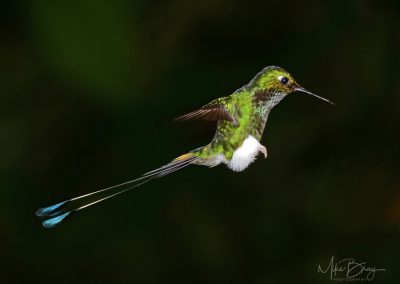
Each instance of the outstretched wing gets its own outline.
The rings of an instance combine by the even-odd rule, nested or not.
[[[175,121],[197,120],[199,119],[211,121],[216,121],[223,120],[232,122],[234,125],[238,125],[238,122],[234,115],[232,115],[226,107],[230,100],[230,97],[225,97],[213,101],[197,110],[194,111],[176,118]]]

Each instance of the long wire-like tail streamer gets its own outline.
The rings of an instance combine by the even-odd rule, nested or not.
[[[73,198],[47,207],[41,208],[36,211],[36,216],[43,218],[42,225],[46,228],[52,228],[56,226],[69,216],[83,209],[115,196],[155,179],[157,179],[183,168],[195,162],[198,156],[191,152],[181,156],[166,165],[147,173],[136,179],[120,184],[97,191]]]

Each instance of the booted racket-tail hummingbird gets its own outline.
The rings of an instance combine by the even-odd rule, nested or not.
[[[209,144],[186,153],[176,158],[169,163],[159,168],[149,172],[136,179],[114,186],[67,200],[54,205],[38,209],[36,215],[42,218],[44,227],[51,228],[56,226],[69,216],[83,209],[124,192],[137,187],[149,181],[160,178],[190,165],[201,165],[212,167],[223,164],[233,171],[238,172],[245,170],[255,159],[260,154],[267,158],[267,149],[260,142],[270,111],[284,98],[289,94],[296,92],[308,94],[332,104],[329,100],[316,95],[307,90],[297,83],[291,74],[279,67],[271,66],[265,68],[260,72],[248,83],[228,96],[216,99],[205,105],[199,109],[177,118],[176,120],[190,120],[199,119],[217,121],[217,128],[213,139]]]

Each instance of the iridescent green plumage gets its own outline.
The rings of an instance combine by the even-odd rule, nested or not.
[[[301,88],[288,72],[278,67],[272,66],[264,69],[259,73],[246,85],[236,91],[230,96],[217,99],[206,105],[222,105],[237,122],[237,124],[227,120],[218,120],[216,133],[211,143],[200,150],[196,153],[200,160],[194,163],[198,164],[209,165],[213,166],[219,161],[214,161],[219,155],[223,155],[226,160],[230,160],[235,152],[250,135],[259,141],[262,136],[269,113],[274,106],[289,93]],[[288,78],[288,82],[284,85],[278,78]]]
[[[56,226],[73,213],[126,191],[139,186],[151,180],[162,177],[192,164],[203,165],[211,167],[224,163],[234,171],[243,171],[253,162],[259,153],[267,155],[266,147],[259,143],[262,136],[269,113],[273,107],[279,103],[285,96],[295,91],[307,93],[323,100],[328,101],[311,93],[299,85],[288,72],[279,67],[271,66],[265,68],[259,73],[246,85],[239,89],[229,96],[217,99],[195,111],[178,118],[178,120],[201,119],[218,121],[215,136],[208,145],[196,149],[180,156],[166,165],[145,174],[139,178],[108,188],[74,198],[37,210],[36,215],[44,219],[43,226],[49,228]]]

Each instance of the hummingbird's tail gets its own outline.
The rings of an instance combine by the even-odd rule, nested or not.
[[[73,198],[47,207],[41,208],[36,211],[36,216],[43,218],[42,225],[46,228],[53,228],[69,216],[83,209],[132,189],[152,180],[157,179],[181,169],[191,164],[195,163],[202,148],[199,148],[195,150],[180,156],[173,160],[169,163],[155,170],[148,172],[136,179],[120,184],[97,191]]]

